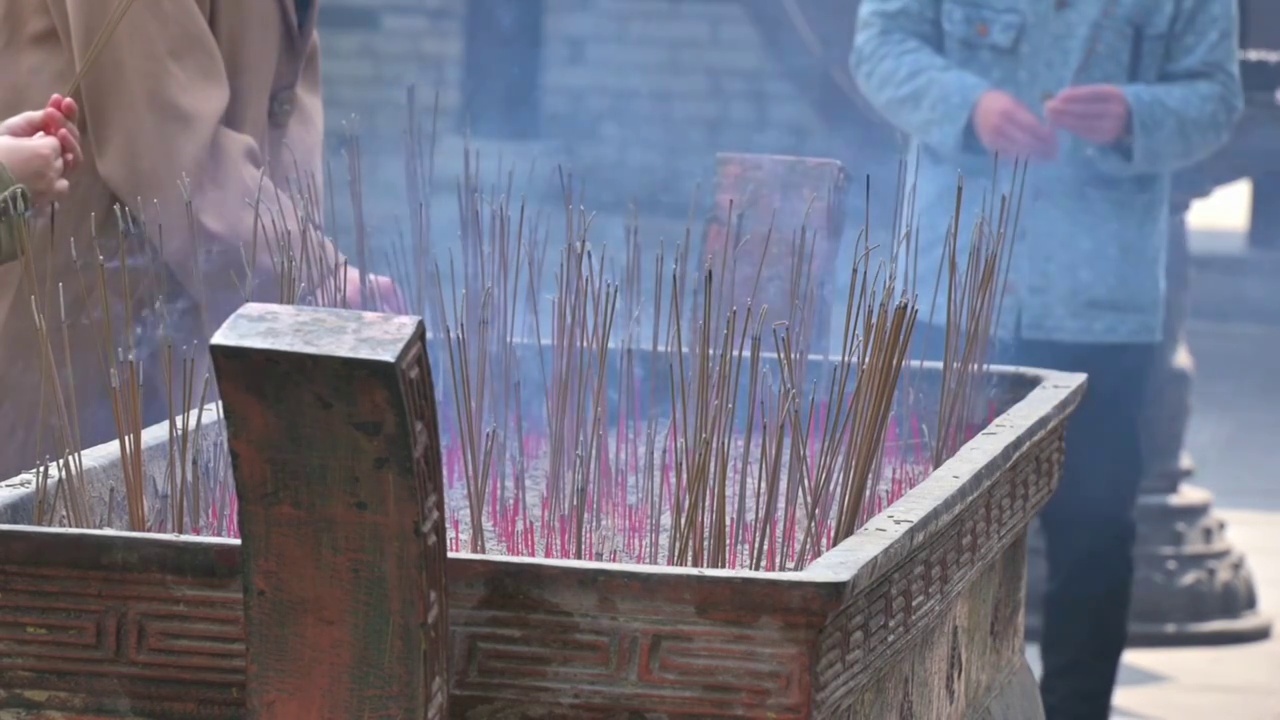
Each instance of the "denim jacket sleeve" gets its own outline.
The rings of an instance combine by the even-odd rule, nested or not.
[[[1123,89],[1130,104],[1131,134],[1126,143],[1098,154],[1098,162],[1103,170],[1119,175],[1167,173],[1202,160],[1227,142],[1243,110],[1244,100],[1239,71],[1237,3],[1220,0],[1179,0],[1179,8],[1171,30],[1164,68],[1155,82],[1127,84]]]
[[[886,119],[928,147],[947,155],[977,149],[971,126],[971,115],[977,101],[991,86],[986,80],[960,67],[943,55],[939,0],[861,0],[856,33],[850,59],[851,71],[864,95]]]

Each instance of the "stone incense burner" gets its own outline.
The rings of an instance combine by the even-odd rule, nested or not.
[[[1083,390],[1083,376],[1014,368],[994,368],[998,417],[924,481],[849,538],[800,571],[765,573],[450,554],[445,562],[432,559],[431,541],[391,553],[384,562],[387,576],[419,578],[418,558],[436,564],[418,611],[447,613],[447,641],[425,631],[426,642],[444,643],[447,670],[396,638],[413,634],[407,627],[381,638],[389,656],[410,658],[419,708],[444,708],[444,687],[431,688],[433,671],[447,688],[448,718],[1039,718],[1036,686],[1022,654],[1027,525],[1056,486],[1062,462],[1064,423]],[[224,327],[214,354],[232,436],[245,541],[125,532],[106,527],[109,501],[119,498],[122,469],[114,443],[85,451],[86,481],[101,531],[32,527],[33,478],[25,475],[0,484],[0,552],[0,718],[53,717],[224,720],[257,717],[261,686],[254,673],[282,673],[279,683],[337,697],[337,689],[309,686],[318,676],[299,661],[292,675],[252,652],[273,642],[306,643],[306,629],[341,602],[344,589],[333,583],[334,596],[294,604],[283,622],[305,637],[285,637],[262,619],[273,610],[261,579],[271,561],[249,537],[263,516],[246,490],[267,464],[286,474],[306,468],[282,469],[306,428],[326,427],[337,443],[341,428],[311,417],[317,410],[247,402],[255,381],[228,368],[281,367],[281,378],[306,377],[311,386],[341,377],[367,394],[386,387],[390,457],[420,458],[434,425],[435,405],[418,372],[429,372],[421,323],[305,308],[249,305]],[[171,438],[167,424],[143,433],[148,468],[164,468]],[[400,683],[396,662],[342,683]],[[246,420],[279,429],[246,446],[234,437]],[[227,430],[218,422],[201,426],[211,445]],[[351,338],[337,344],[316,339],[337,327]],[[395,618],[397,597],[375,595]],[[291,593],[290,577],[271,586]],[[352,397],[339,387],[331,397]]]

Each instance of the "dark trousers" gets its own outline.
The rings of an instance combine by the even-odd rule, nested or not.
[[[1096,345],[1017,341],[996,350],[995,357],[1001,363],[1088,373],[1088,387],[1067,428],[1065,464],[1060,486],[1042,512],[1041,522],[1046,538],[1048,576],[1041,644],[1043,667],[1041,693],[1047,720],[1107,720],[1120,659],[1125,644],[1133,573],[1133,551],[1136,533],[1134,510],[1144,468],[1141,441],[1141,422],[1147,383],[1156,359],[1156,345]],[[938,330],[927,328],[920,342],[923,357],[939,357]]]

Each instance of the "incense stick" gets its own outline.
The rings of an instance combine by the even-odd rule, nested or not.
[[[918,257],[910,192],[889,217],[888,259],[872,262],[876,234],[869,220],[858,236],[836,352],[816,347],[818,283],[812,257],[823,240],[804,218],[799,228],[775,228],[776,218],[750,218],[734,205],[724,222],[727,254],[702,258],[692,247],[692,220],[672,245],[644,235],[633,210],[618,236],[599,228],[583,203],[582,184],[560,168],[550,175],[562,198],[554,214],[564,233],[553,240],[547,220],[514,196],[514,171],[498,164],[496,183],[486,179],[479,153],[468,144],[456,193],[460,247],[433,246],[430,209],[435,129],[425,138],[411,106],[404,150],[408,231],[383,257],[394,260],[402,292],[424,315],[435,360],[448,366],[439,376],[448,517],[453,551],[774,571],[800,568],[851,535],[968,438],[976,400],[984,395],[985,349],[996,322],[1018,203],[1004,197],[992,202],[965,251],[953,227],[938,278],[951,281],[945,302],[948,330],[940,389],[914,385],[925,374],[908,371],[907,353],[919,311],[915,296]],[[129,527],[204,534],[234,532],[234,498],[222,443],[205,440],[200,412],[212,382],[196,375],[196,347],[162,346],[161,371],[168,387],[170,451],[162,489],[146,487],[141,443],[142,365],[128,339],[137,317],[104,304],[101,339],[112,384]],[[335,230],[322,221],[315,178],[291,178],[248,203],[256,215],[241,290],[251,295],[259,246],[270,255],[279,302],[343,305],[346,263],[321,248]],[[763,245],[789,243],[791,265],[769,270],[782,290],[777,308],[766,307],[753,297],[765,279],[765,259],[744,256],[753,226],[763,228]],[[361,150],[352,132],[346,171],[357,258],[369,258]],[[757,262],[751,288],[735,286],[739,262]],[[78,443],[73,427],[61,433],[66,451]],[[925,442],[929,452],[910,454],[900,445]],[[123,236],[133,220],[123,211],[117,218]],[[925,395],[938,400],[922,422]],[[106,287],[105,263],[99,255],[98,282]],[[129,288],[141,283],[126,270],[121,278]],[[60,373],[49,362],[53,397]],[[113,328],[113,311],[123,316],[124,328]],[[65,426],[79,425],[72,405]]]
[[[134,0],[119,0],[86,53],[84,58],[73,79],[63,97],[71,97],[77,92],[87,72],[107,44],[117,28],[133,4]]]

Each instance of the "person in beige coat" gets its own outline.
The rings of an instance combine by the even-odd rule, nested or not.
[[[320,192],[311,189],[321,178],[323,126],[315,0],[148,0],[134,4],[85,74],[78,93],[84,160],[56,211],[36,214],[22,261],[0,266],[0,480],[76,446],[92,447],[119,435],[112,385],[128,405],[136,391],[144,425],[165,420],[172,409],[198,401],[206,365],[202,344],[244,299],[280,300],[279,269],[291,258],[327,258],[329,292],[354,307],[368,297],[398,298],[389,280],[348,269],[329,242],[316,234]],[[65,91],[117,4],[111,0],[4,0],[0,14],[0,118],[44,103],[51,93]],[[181,390],[181,357],[197,357],[194,398]]]

